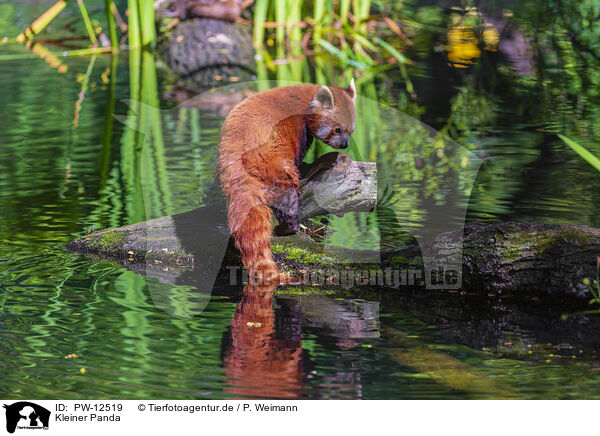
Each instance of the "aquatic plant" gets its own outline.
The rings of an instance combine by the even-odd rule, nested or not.
[[[263,0],[256,0],[253,17],[254,45],[258,48],[276,46],[278,55],[299,53],[322,54],[328,55],[337,60],[342,68],[351,67],[368,70],[373,67],[395,63],[402,65],[410,62],[402,52],[412,43],[401,30],[401,26],[383,13],[379,15],[372,15],[372,0],[342,0],[338,1],[326,0],[285,0],[274,2]],[[388,39],[393,35],[393,40]]]
[[[597,274],[595,279],[591,280],[588,278],[584,279],[584,284],[589,290],[593,298],[589,302],[590,305],[597,305],[598,307],[593,310],[587,312],[590,313],[600,313],[600,257],[597,257]]]
[[[561,140],[567,145],[589,164],[593,166],[596,170],[600,171],[600,159],[590,152],[587,149],[571,139],[563,135],[558,134]]]
[[[153,47],[156,42],[155,15],[154,5],[151,0],[128,0],[128,24],[119,26],[123,32],[127,32],[129,48]],[[67,5],[67,0],[59,0],[15,38],[16,42],[24,43],[33,40],[35,36],[41,33],[59,14]],[[110,46],[109,50],[116,51],[120,48],[117,32],[117,19],[122,22],[118,10],[112,0],[104,0]],[[90,20],[84,0],[76,0],[87,33],[89,37],[91,45],[87,54],[97,54],[108,50],[98,46],[98,34],[101,30],[96,29]]]

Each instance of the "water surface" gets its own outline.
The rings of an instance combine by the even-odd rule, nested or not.
[[[434,291],[419,294],[381,289],[317,289],[293,287],[276,290],[274,298],[257,292],[244,294],[242,285],[203,289],[180,285],[166,285],[134,273],[116,262],[84,257],[65,250],[64,244],[84,234],[84,228],[108,229],[202,206],[215,194],[214,170],[219,129],[222,119],[221,106],[181,107],[163,96],[169,81],[150,54],[60,59],[67,68],[61,71],[19,46],[8,45],[2,51],[24,57],[0,62],[0,396],[8,398],[132,398],[215,399],[244,397],[291,398],[598,398],[600,383],[596,316],[580,314],[581,307],[558,307],[538,301],[515,301],[494,295],[486,297]],[[597,196],[599,175],[559,141],[554,133],[575,123],[579,132],[594,130],[596,111],[577,108],[595,105],[594,95],[581,94],[581,102],[569,98],[557,111],[551,100],[533,104],[532,91],[549,98],[534,75],[523,77],[511,60],[489,52],[469,74],[431,58],[428,50],[413,71],[417,102],[407,99],[404,85],[397,71],[362,83],[357,132],[349,153],[354,159],[376,160],[381,176],[380,190],[389,185],[388,208],[372,213],[328,218],[335,231],[327,242],[358,248],[387,248],[404,244],[446,212],[449,219],[488,221],[514,220],[600,225]],[[457,144],[474,155],[482,169],[469,175],[438,163],[429,130],[405,120],[420,120],[444,134],[444,145]],[[162,286],[174,308],[180,298],[198,303],[204,310],[178,317],[157,307],[148,288]],[[388,100],[403,115],[376,136],[368,136],[379,128],[367,96]],[[0,2],[12,24],[40,12],[35,6]],[[139,115],[149,138],[115,120],[112,115]],[[558,90],[569,74],[549,71],[547,79]],[[511,72],[494,76],[484,74],[493,60]],[[145,106],[131,105],[134,96]],[[383,135],[387,142],[373,145]]]

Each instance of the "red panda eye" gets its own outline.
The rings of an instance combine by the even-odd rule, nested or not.
[[[341,133],[341,129],[338,127],[337,126],[334,130],[335,134],[339,134]]]

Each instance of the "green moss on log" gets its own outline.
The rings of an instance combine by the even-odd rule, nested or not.
[[[101,233],[96,233],[89,235],[90,240],[89,245],[91,248],[96,249],[100,252],[112,252],[119,251],[122,247],[126,239],[124,232],[118,231],[108,231]]]
[[[327,264],[332,265],[334,264],[333,260],[327,256],[319,255],[309,251],[305,248],[297,247],[289,243],[283,244],[277,243],[272,246],[273,255],[280,255],[284,257],[287,262],[300,263],[306,265]]]
[[[573,246],[578,246],[585,247],[590,245],[590,240],[580,233],[570,228],[566,228],[561,231],[551,230],[544,230],[527,233],[518,232],[503,234],[504,241],[500,246],[499,254],[502,259],[506,261],[511,262],[521,258],[534,256],[539,257],[548,254],[549,251],[559,243],[567,243]]]

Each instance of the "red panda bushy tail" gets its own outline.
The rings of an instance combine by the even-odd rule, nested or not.
[[[248,270],[251,280],[267,283],[285,282],[293,279],[280,273],[274,261],[271,248],[272,218],[271,208],[267,204],[261,193],[260,186],[247,186],[243,189],[237,189],[228,195],[228,217],[229,227],[237,248],[240,250],[244,267]]]

